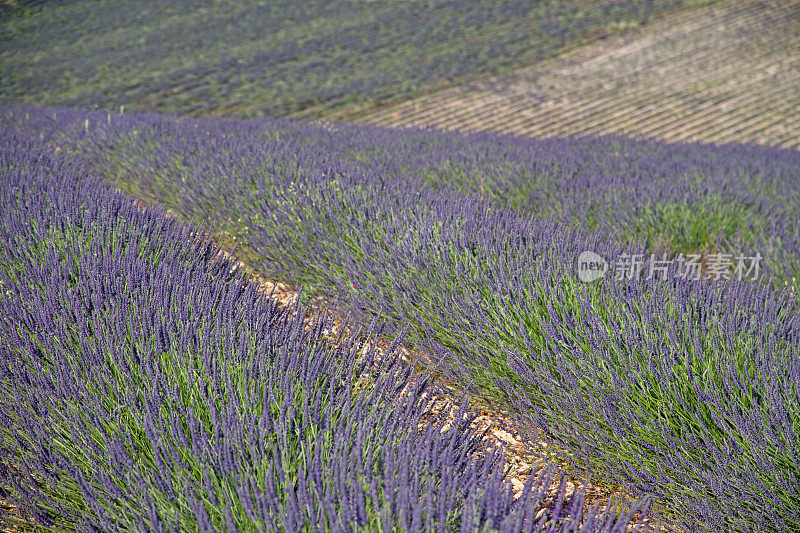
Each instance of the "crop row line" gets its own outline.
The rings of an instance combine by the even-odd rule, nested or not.
[[[606,78],[596,81],[590,77],[585,77],[587,67],[603,73],[602,64],[617,60],[614,71],[617,78],[621,77],[618,72],[623,75],[631,68],[626,60],[619,61],[620,52],[613,50],[605,54],[597,56],[580,64],[565,68],[552,61],[545,65],[497,81],[505,85],[513,92],[516,87],[519,94],[524,95],[529,92],[530,78],[542,74],[548,79],[552,79],[556,84],[543,87],[537,78],[536,86],[548,92],[558,94],[579,92],[582,87],[589,90],[595,90],[597,84],[606,84]],[[473,100],[459,113],[445,106],[448,104],[435,97],[430,107],[425,107],[403,116],[402,120],[396,121],[389,120],[380,123],[389,126],[397,126],[404,125],[410,121],[418,121],[424,125],[437,125],[435,121],[441,121],[441,125],[447,124],[459,129],[469,129],[468,125],[458,120],[463,116],[468,118],[473,115],[479,120],[485,117],[481,115],[480,106],[476,107]],[[494,98],[489,101],[503,102],[506,94],[490,92],[491,88],[484,88],[483,92]],[[681,57],[680,48],[675,48],[675,58],[666,55],[666,62]],[[485,115],[494,114],[497,110],[491,109],[486,111]],[[709,50],[705,52],[719,54],[719,50]],[[683,61],[694,60],[684,56]],[[749,9],[755,13],[755,6]],[[571,69],[579,72],[570,73]],[[729,16],[736,16],[729,12]],[[633,74],[640,74],[634,70]],[[569,77],[571,73],[574,77]]]
[[[419,126],[472,131],[491,130],[506,133],[542,136],[612,132],[651,136],[671,140],[744,141],[767,141],[789,146],[800,142],[789,125],[800,94],[800,65],[794,52],[800,40],[797,30],[784,22],[796,13],[793,3],[769,7],[755,3],[731,2],[721,10],[717,5],[678,29],[652,27],[650,33],[631,40],[620,49],[575,60],[568,53],[562,61],[550,60],[539,66],[459,90],[452,89],[386,110],[365,119],[387,126]]]

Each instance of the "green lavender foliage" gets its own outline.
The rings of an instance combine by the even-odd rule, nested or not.
[[[790,285],[800,279],[800,226],[796,214],[800,208],[797,181],[798,151],[735,144],[716,146],[635,141],[619,137],[525,139],[488,133],[465,135],[411,129],[400,131],[345,124],[314,126],[298,122],[229,120],[209,122],[163,117],[146,117],[38,108],[17,108],[4,111],[2,123],[21,132],[47,137],[56,147],[92,161],[92,166],[119,187],[165,203],[176,211],[230,233],[249,261],[248,235],[261,220],[260,204],[286,210],[317,188],[338,189],[344,193],[401,183],[403,188],[446,190],[466,196],[477,195],[494,205],[545,219],[557,218],[568,224],[599,232],[621,242],[645,240],[650,251],[665,247],[671,253],[761,253],[764,257],[761,279]]]
[[[272,269],[335,295],[364,321],[379,315],[410,326],[407,340],[439,357],[439,370],[513,411],[521,429],[530,428],[575,459],[575,469],[588,469],[632,491],[657,496],[663,512],[688,529],[780,530],[797,528],[796,441],[797,427],[797,301],[791,288],[778,295],[770,285],[680,281],[670,272],[670,281],[584,284],[576,280],[575,261],[581,250],[594,250],[609,259],[628,253],[647,253],[653,243],[613,244],[605,231],[588,232],[519,215],[518,209],[488,201],[477,188],[435,187],[411,171],[403,181],[394,178],[414,166],[400,166],[392,159],[353,162],[352,126],[333,132],[292,122],[277,131],[260,122],[229,121],[216,124],[154,117],[118,118],[119,124],[73,139],[86,153],[86,163],[104,169],[113,180],[120,168],[124,181],[156,199],[161,190],[172,190],[171,207],[186,216],[231,229],[266,270]],[[556,152],[561,144],[505,139],[507,152],[550,149],[562,158],[557,168],[570,170],[548,184],[564,191],[574,215],[592,213],[577,202],[579,191],[596,191],[599,199],[615,198],[615,216],[627,224],[639,220],[646,209],[630,195],[634,190],[676,221],[692,223],[684,197],[717,212],[711,220],[732,232],[738,219],[719,206],[733,198],[748,204],[776,237],[768,273],[783,274],[778,258],[796,266],[796,220],[791,218],[791,171],[796,168],[797,152],[734,146],[716,147],[631,143],[628,150],[655,146],[664,159],[659,168],[704,168],[698,160],[707,155],[730,174],[711,172],[701,180],[694,173],[673,198],[665,176],[636,188],[636,175],[584,173],[570,181],[583,166],[573,151]],[[397,142],[421,152],[420,137],[439,144],[420,157],[430,165],[454,156],[441,146],[476,146],[498,137],[461,137],[368,129],[381,142]],[[110,159],[100,148],[146,123],[147,165],[134,158]],[[69,145],[61,136],[74,122],[67,111],[66,128],[42,128],[56,146]],[[760,167],[760,178],[734,188],[740,172]],[[616,139],[577,140],[584,154]],[[678,236],[699,244],[700,229]],[[502,175],[486,181],[500,187]],[[749,242],[764,243],[754,231]]]
[[[146,207],[102,187],[68,156],[56,155],[42,143],[3,133],[0,137],[0,275],[3,289],[0,307],[0,495],[21,507],[43,526],[60,530],[146,531],[421,531],[621,531],[644,506],[639,503],[603,511],[585,506],[583,492],[565,500],[564,477],[552,502],[547,493],[559,474],[550,467],[529,478],[524,495],[516,500],[507,481],[501,449],[486,449],[469,427],[476,415],[461,408],[449,422],[445,410],[420,427],[430,394],[438,393],[428,374],[415,379],[411,368],[400,363],[391,346],[378,363],[375,350],[363,346],[381,334],[374,324],[365,334],[338,337],[336,347],[324,336],[334,323],[318,316],[307,321],[302,307],[282,309],[258,291],[200,228],[166,217],[163,209]]]

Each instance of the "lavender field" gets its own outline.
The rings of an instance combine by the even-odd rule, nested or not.
[[[331,352],[309,331],[248,293],[242,278],[177,220],[210,227],[258,272],[335,300],[355,324],[384,323],[379,335],[429,354],[429,371],[510,412],[515,425],[532,443],[543,440],[562,453],[571,475],[588,476],[653,506],[646,512],[684,531],[787,531],[800,529],[798,302],[794,290],[800,267],[797,177],[800,155],[796,150],[740,145],[671,144],[614,137],[526,139],[490,134],[469,135],[342,124],[315,125],[283,120],[214,120],[28,107],[2,110],[4,187],[3,324],[4,387],[25,401],[0,407],[8,422],[3,448],[6,477],[36,517],[72,519],[92,509],[90,523],[137,529],[212,529],[229,522],[234,529],[349,529],[524,530],[583,523],[587,531],[607,531],[572,497],[567,508],[536,491],[514,501],[496,462],[473,458],[478,444],[466,431],[404,436],[424,401],[411,397],[408,412],[386,409],[398,382],[366,388],[375,396],[348,404],[352,383],[366,364],[346,349]],[[578,259],[587,250],[605,258],[698,255],[703,263],[699,280],[685,277],[675,261],[659,276],[605,276],[589,284],[581,280]],[[757,276],[711,276],[709,260],[724,253],[763,257]],[[164,220],[164,210],[133,209],[129,199],[103,191],[108,186],[164,206],[177,216]],[[330,477],[336,454],[361,461]],[[396,445],[427,452],[394,464]],[[265,432],[266,405],[275,405],[272,421],[298,420]],[[31,444],[64,426],[56,447]],[[95,406],[77,420],[75,396]],[[623,531],[636,507],[616,518]],[[32,492],[18,478],[46,484]],[[134,464],[137,478],[122,476]]]
[[[503,479],[503,457],[492,448],[476,459],[481,440],[468,432],[472,414],[462,411],[446,426],[442,415],[418,426],[435,383],[388,356],[376,365],[371,351],[359,357],[365,336],[345,336],[333,347],[322,337],[331,322],[319,315],[306,322],[300,309],[282,309],[263,297],[202,229],[165,216],[163,208],[145,207],[97,182],[90,167],[64,150],[54,154],[53,146],[3,130],[0,140],[0,288],[0,418],[0,476],[2,496],[47,531],[352,531],[356,530],[519,531],[624,531],[637,511],[648,511],[637,504],[603,510],[585,508],[582,492],[565,499],[563,476],[551,467],[529,481],[518,500]],[[373,325],[366,336],[381,334]]]
[[[0,533],[119,532],[279,532],[800,533],[800,4],[795,0],[566,0],[124,1],[0,0]]]
[[[647,24],[655,19],[709,0],[604,0],[600,1],[562,0],[544,2],[467,0],[430,2],[421,0],[273,1],[265,2],[184,0],[165,2],[152,1],[48,2],[13,0],[0,3],[0,103],[7,105],[33,104],[78,106],[85,108],[173,111],[204,116],[234,115],[246,117],[288,115],[323,117],[333,110],[355,112],[425,94],[430,91],[530,64],[585,42]]]

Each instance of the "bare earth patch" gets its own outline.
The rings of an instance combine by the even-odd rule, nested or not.
[[[512,73],[445,90],[362,116],[328,118],[351,118],[390,127],[420,126],[467,131],[492,131],[538,137],[574,134],[615,133],[674,141],[748,142],[800,148],[800,34],[800,1],[780,0],[769,2],[730,0],[670,16],[647,27],[609,38]]]

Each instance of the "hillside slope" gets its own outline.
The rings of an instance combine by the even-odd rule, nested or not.
[[[622,133],[675,141],[752,142],[792,147],[800,146],[800,4],[796,1],[754,2],[735,0],[684,13],[632,33],[617,36],[513,73],[443,91],[359,118],[364,121],[387,126],[432,126],[445,129],[486,130],[536,136],[599,133]]]

